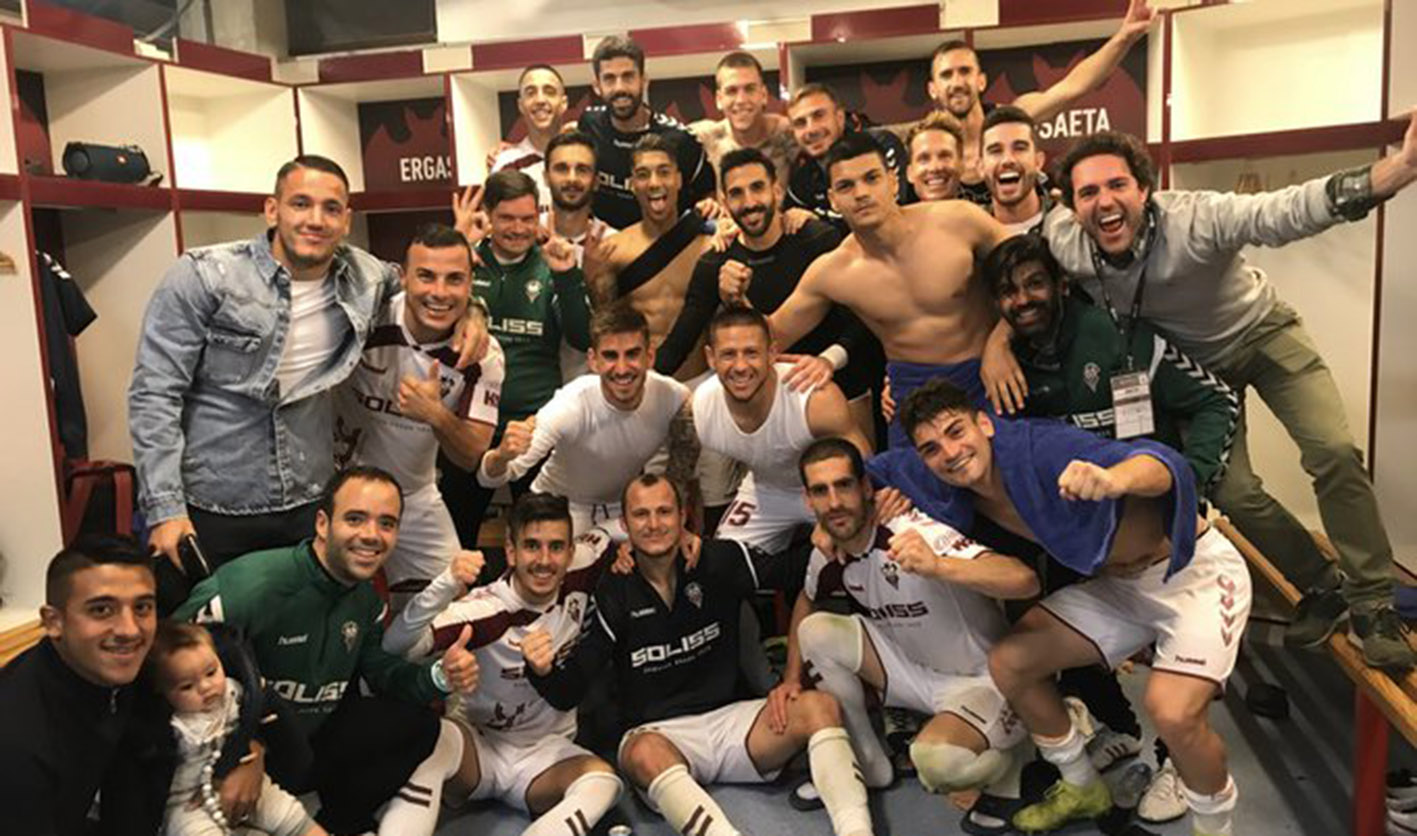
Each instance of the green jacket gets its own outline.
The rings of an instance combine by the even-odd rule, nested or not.
[[[560,344],[563,338],[572,347],[583,351],[589,349],[589,307],[582,271],[578,266],[561,273],[551,272],[539,246],[533,246],[521,262],[505,265],[497,261],[487,240],[478,249],[482,264],[474,269],[474,292],[488,307],[490,333],[499,341],[506,359],[506,373],[499,405],[499,424],[525,419],[546,404],[562,382],[560,363]]]
[[[262,675],[293,707],[304,730],[311,736],[338,704],[347,687],[356,687],[361,677],[377,693],[385,693],[423,704],[446,696],[433,682],[429,664],[416,664],[382,650],[384,605],[369,582],[344,587],[323,569],[307,540],[296,546],[251,553],[225,564],[195,587],[189,599],[173,614],[176,618],[207,622],[221,621],[240,627],[251,645]]]
[[[1061,327],[1055,345],[1041,349],[1016,336],[1012,347],[1029,384],[1025,413],[1033,417],[1063,417],[1079,427],[1111,438],[1116,434],[1110,380],[1113,373],[1127,371],[1127,353],[1121,334],[1106,311],[1069,296],[1064,299]],[[1151,437],[1182,452],[1194,469],[1201,493],[1208,493],[1222,476],[1239,416],[1239,399],[1230,387],[1157,334],[1147,322],[1139,320],[1131,330],[1130,345],[1135,370],[1149,370],[1155,429]]]

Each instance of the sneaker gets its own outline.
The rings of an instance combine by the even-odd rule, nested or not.
[[[1134,735],[1118,732],[1104,725],[1098,724],[1096,734],[1086,743],[1086,750],[1094,768],[1101,772],[1105,771],[1125,760],[1140,754],[1142,741]]]
[[[882,712],[882,716],[886,749],[890,753],[897,772],[906,771],[913,772],[914,768],[909,756],[910,746],[923,724],[923,716],[904,709],[887,707]]]
[[[1354,611],[1351,615],[1350,639],[1361,648],[1364,660],[1370,666],[1391,671],[1399,671],[1412,668],[1417,657],[1408,641],[1410,629],[1391,604],[1385,604],[1366,612]]]
[[[1348,613],[1348,604],[1338,589],[1312,590],[1305,594],[1296,606],[1295,616],[1284,632],[1284,644],[1294,647],[1312,648],[1321,646],[1329,639]]]
[[[1137,808],[1137,816],[1143,821],[1156,824],[1172,821],[1181,818],[1187,811],[1187,805],[1181,790],[1181,782],[1173,762],[1168,758],[1152,780],[1150,785],[1142,796]]]
[[[788,798],[790,806],[799,811],[805,812],[824,808],[824,803],[811,778],[807,777],[797,784],[789,794]]]
[[[1417,811],[1417,780],[1409,770],[1405,768],[1389,772],[1386,777],[1386,805],[1389,811],[1404,812],[1412,812]]]
[[[960,822],[961,829],[971,836],[994,836],[1011,832],[1012,828],[1011,819],[1025,804],[1022,799],[1010,799],[982,792]]]
[[[1036,833],[1054,830],[1072,821],[1096,819],[1105,814],[1112,808],[1110,793],[1105,781],[1097,780],[1086,786],[1079,786],[1060,780],[1045,792],[1043,800],[1019,810],[1012,819],[1014,827],[1025,833]]]

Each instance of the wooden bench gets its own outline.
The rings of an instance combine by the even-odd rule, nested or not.
[[[1353,835],[1358,836],[1385,836],[1386,828],[1385,786],[1388,757],[1389,729],[1396,729],[1410,742],[1417,744],[1417,672],[1409,672],[1398,680],[1366,665],[1358,648],[1350,642],[1345,631],[1337,631],[1327,644],[1339,666],[1355,684]],[[1297,605],[1302,595],[1258,550],[1222,518],[1215,523],[1234,542],[1251,566],[1292,605]]]

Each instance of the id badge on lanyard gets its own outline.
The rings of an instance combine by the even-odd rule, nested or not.
[[[1115,437],[1120,440],[1149,435],[1155,431],[1153,408],[1151,399],[1149,374],[1145,371],[1128,371],[1113,374],[1110,379],[1115,426]]]

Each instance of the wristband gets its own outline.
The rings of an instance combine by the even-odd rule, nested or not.
[[[449,684],[443,669],[443,662],[440,658],[431,666],[430,671],[433,683],[442,693],[446,695],[452,693],[452,689]]]
[[[1350,221],[1356,221],[1365,217],[1370,210],[1383,201],[1374,197],[1372,191],[1371,164],[1335,173],[1327,179],[1325,186],[1325,191],[1329,210],[1332,215]]]
[[[818,356],[823,359],[827,360],[832,365],[834,370],[839,371],[846,365],[849,360],[849,353],[845,348],[838,344],[832,344],[822,351]]]

